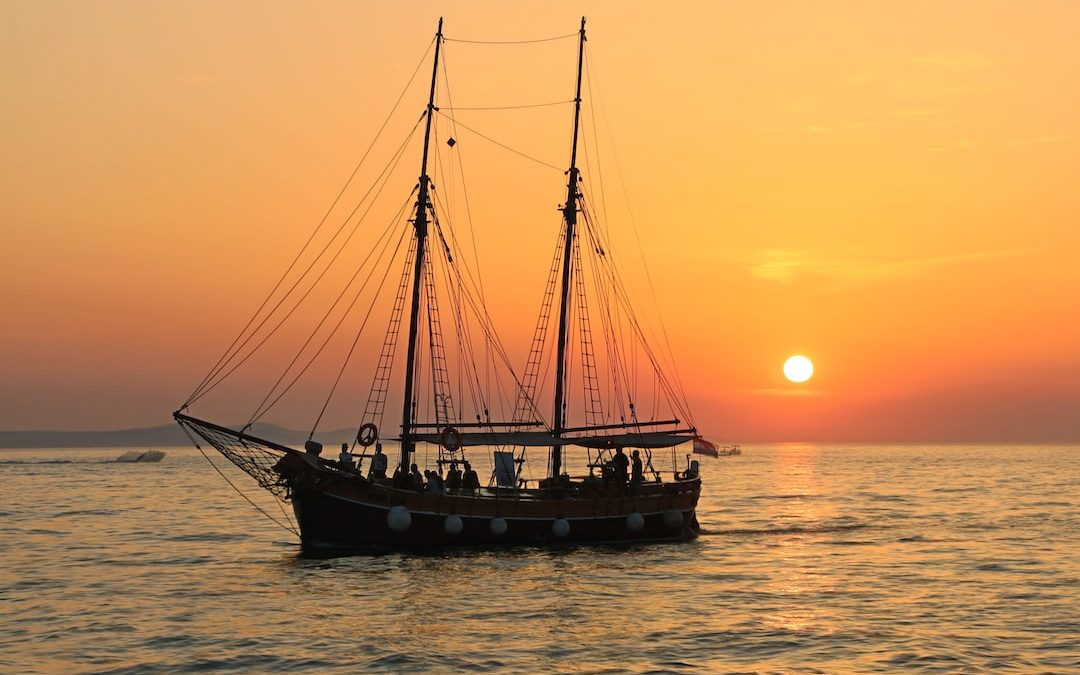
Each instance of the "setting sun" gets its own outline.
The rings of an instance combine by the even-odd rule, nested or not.
[[[814,370],[813,364],[807,357],[800,355],[795,355],[788,358],[784,364],[783,371],[786,378],[792,382],[799,383],[805,382],[812,377]]]

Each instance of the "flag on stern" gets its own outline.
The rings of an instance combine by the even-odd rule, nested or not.
[[[706,440],[700,436],[695,436],[693,440],[693,453],[696,454],[706,455],[715,458],[719,457],[718,447],[714,444]]]

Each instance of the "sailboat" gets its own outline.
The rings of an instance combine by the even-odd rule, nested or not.
[[[402,237],[409,240],[381,349],[377,355],[368,402],[354,438],[336,458],[324,456],[315,429],[301,448],[256,435],[251,422],[237,429],[195,417],[189,407],[246,359],[245,345],[261,344],[252,331],[242,333],[173,417],[199,449],[207,443],[292,510],[303,551],[315,551],[687,540],[700,533],[696,510],[702,486],[698,462],[678,450],[686,444],[708,446],[690,420],[683,390],[663,373],[662,358],[646,346],[644,329],[621,294],[622,281],[611,269],[602,230],[592,222],[578,158],[586,32],[583,17],[577,37],[577,74],[573,110],[573,133],[561,225],[527,364],[519,377],[505,353],[471,275],[457,268],[456,239],[441,218],[429,165],[435,116],[443,113],[436,103],[440,53],[445,40],[441,18],[435,37],[431,82],[425,110],[421,166],[410,217],[401,219]],[[447,340],[457,338],[459,354],[481,342],[489,360],[502,365],[514,394],[502,420],[491,413],[499,397],[482,393],[480,368],[466,356],[457,358],[468,387],[451,385]],[[653,370],[652,391],[684,414],[656,420],[639,413],[628,364],[631,342]],[[591,283],[619,297],[600,298],[601,334],[595,338],[587,313],[586,287]],[[402,382],[400,426],[386,434],[383,420],[392,380]],[[485,485],[467,459],[479,449],[491,450],[491,471]],[[469,316],[475,333],[459,325],[444,331],[438,304],[449,299],[454,320]],[[597,363],[603,345],[613,371],[605,405]],[[532,452],[546,455],[543,476],[531,479],[523,473]],[[575,396],[586,414],[584,424],[571,423],[568,411]],[[405,332],[404,374],[393,377],[394,365],[401,360],[396,338]],[[599,261],[590,278],[582,263],[583,251]],[[542,393],[553,361],[555,369],[550,401]],[[670,462],[661,471],[654,466],[662,452],[670,451]],[[383,450],[383,442],[398,444],[399,452],[391,459]],[[570,467],[571,454],[583,451],[581,467]],[[453,287],[442,296],[435,288],[437,279]],[[583,383],[580,395],[569,392],[573,378]],[[248,327],[265,325],[256,312]],[[425,397],[418,392],[425,383],[432,389]],[[617,326],[616,315],[631,318]],[[545,338],[554,332],[554,346]]]

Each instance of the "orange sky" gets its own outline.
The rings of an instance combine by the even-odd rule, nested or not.
[[[1080,49],[1075,41],[1080,5],[1070,2],[401,3],[13,2],[0,3],[0,251],[0,312],[0,429],[96,429],[162,424],[211,365],[293,256],[363,152],[426,47],[440,13],[451,38],[520,39],[572,33],[582,12],[589,17],[589,58],[674,351],[701,430],[719,440],[1079,440],[1080,436],[1080,190]],[[494,318],[516,358],[523,359],[558,222],[564,177],[462,133],[472,211]],[[565,41],[519,48],[446,45],[454,103],[462,107],[549,102],[572,97],[574,45]],[[558,107],[505,113],[461,112],[458,119],[549,163],[567,164],[568,110]],[[603,167],[613,238],[631,262],[638,255],[610,153]],[[805,386],[784,382],[780,365],[793,352],[809,355],[818,371]],[[389,136],[397,139],[422,111],[423,85],[412,89]],[[418,152],[404,158],[404,191],[415,181]],[[392,208],[405,196],[396,184],[387,189]]]

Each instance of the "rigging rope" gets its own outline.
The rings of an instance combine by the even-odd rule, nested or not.
[[[465,278],[454,263],[455,273],[461,294],[478,320],[488,346],[492,348],[491,362],[495,364],[501,362],[511,377],[515,387],[515,394],[525,391],[522,380],[518,377],[494,327],[486,302],[482,296],[478,301],[465,283]],[[534,420],[541,421],[545,419],[537,407],[534,399],[527,394],[525,398],[534,415]],[[495,375],[496,385],[504,403],[508,405],[508,399],[502,388],[502,382],[496,370]]]
[[[615,165],[615,172],[619,179],[623,199],[632,228],[639,256],[656,310],[661,332],[667,352],[666,356],[674,375],[675,389],[672,393],[680,401],[683,413],[692,426],[696,426],[691,415],[689,402],[662,314],[659,301],[649,268],[647,264],[636,220],[630,202],[629,194],[607,117],[600,83],[597,78],[596,97],[600,104],[599,109],[612,151]],[[594,76],[593,72],[589,68],[590,97],[592,93],[591,82]],[[655,357],[650,354],[650,360],[656,361]],[[640,333],[643,341],[644,334]],[[589,62],[586,58],[587,68]],[[639,325],[636,330],[641,330]]]
[[[592,132],[597,169],[597,173],[601,210],[601,225],[606,237],[610,240],[609,222],[607,210],[607,202],[601,162],[599,139],[597,129],[597,115],[593,104],[594,98],[592,84],[593,78],[589,58],[590,51],[587,44],[584,53],[584,59],[589,96],[588,103],[588,110]],[[587,162],[589,157],[587,137],[585,146]]]
[[[597,266],[605,271],[612,284],[618,305],[622,307],[625,316],[638,339],[638,343],[652,365],[655,373],[671,398],[669,402],[693,425],[693,421],[689,411],[689,406],[684,396],[680,398],[681,391],[672,387],[665,376],[660,362],[650,347],[640,323],[629,302],[629,294],[618,270],[608,256],[598,258],[606,264]],[[598,238],[600,233],[590,226],[586,228],[590,237]],[[586,210],[586,223],[590,222]],[[603,242],[598,240],[599,245],[603,247]]]
[[[432,212],[435,229],[443,244],[441,260],[446,260],[443,269],[454,315],[455,333],[458,348],[457,352],[459,369],[465,373],[459,377],[459,401],[465,401],[461,388],[464,382],[468,382],[470,397],[477,414],[477,421],[481,421],[481,412],[486,416],[490,413],[479,377],[479,371],[476,366],[469,324],[463,320],[462,291],[463,281],[460,268],[456,265],[444,235],[441,221],[437,214],[439,209],[445,210],[441,197],[437,191],[433,191],[434,203]],[[452,222],[447,213],[447,226],[456,249],[456,239]]]
[[[462,151],[459,147],[455,154],[461,179],[460,183],[464,200],[465,212],[476,270],[477,279],[472,279],[473,270],[466,265],[466,272],[477,288],[482,303],[486,302],[476,238],[462,156]],[[490,385],[492,372],[489,365],[498,367],[489,350],[489,345],[485,342],[485,357],[484,361],[485,375],[485,384]],[[453,103],[448,72],[448,62],[444,50],[443,67],[443,80],[448,103],[453,109]],[[455,228],[451,222],[450,234],[456,250],[461,250],[457,240]],[[451,126],[451,133],[457,135],[457,128],[456,121],[453,115],[449,115]],[[498,377],[497,369],[494,375],[501,392],[501,382]]]
[[[315,421],[309,438],[313,437],[353,355],[374,308],[374,301],[369,308],[340,369],[328,395]],[[393,265],[388,264],[376,292],[376,297],[382,288]],[[394,252],[391,256],[391,263],[399,250],[404,237],[405,231],[403,230],[402,235]],[[337,331],[336,326],[331,335]],[[358,293],[362,292],[363,286]],[[342,324],[339,322],[338,327]]]
[[[465,211],[465,218],[469,225],[469,236],[472,241],[473,259],[476,263],[476,279],[472,279],[472,271],[469,267],[464,269],[470,274],[470,279],[479,291],[482,300],[484,296],[484,281],[480,266],[480,256],[477,252],[476,245],[476,232],[473,227],[472,208],[469,202],[469,190],[465,182],[465,170],[464,163],[461,158],[461,150],[459,147],[454,153],[458,160],[458,171],[461,175],[461,194],[464,199]],[[454,98],[450,91],[450,77],[447,68],[447,60],[444,53],[443,64],[443,82],[446,89],[446,99],[450,106],[450,110],[454,110]],[[452,114],[444,114],[444,118],[450,120],[450,133],[456,135],[458,128],[458,123]],[[457,234],[452,226],[450,232],[450,240],[454,242],[454,247],[460,251]]]
[[[189,440],[203,455],[211,465],[226,481],[239,494],[260,512],[274,522],[299,538],[300,535],[293,522],[284,509],[282,502],[284,498],[275,501],[285,520],[289,525],[284,525],[268,514],[250,499],[213,463],[203,450],[200,443],[195,439],[189,429],[188,422],[181,422],[180,427]],[[210,437],[206,436],[201,435],[217,449],[228,457],[236,457],[227,453],[224,449],[213,442]],[[237,464],[253,477],[257,476],[243,465]],[[281,497],[276,491],[271,490],[272,494]],[[260,485],[266,486],[260,481]]]
[[[444,42],[455,42],[469,44],[496,45],[514,45],[550,42],[579,36],[579,32],[575,32],[569,34],[551,37],[525,40],[511,40],[505,41],[483,40],[461,39],[443,37]]]
[[[494,328],[493,323],[487,311],[486,305],[481,301],[479,305],[468,288],[462,286],[463,296],[479,321],[481,330],[497,356],[513,379],[518,391],[523,391],[523,386],[514,369],[511,361]],[[536,416],[536,420],[540,421],[544,419],[532,398],[528,396],[527,400]]]
[[[231,480],[210,458],[200,444],[193,442],[202,455],[221,477],[242,497],[253,507],[273,522],[295,536],[299,538],[300,534],[296,529],[279,521],[258,505],[234,484]]]
[[[633,397],[630,384],[631,377],[624,355],[628,351],[623,336],[623,323],[620,318],[617,304],[613,315],[610,295],[619,293],[612,282],[610,291],[602,276],[603,266],[603,246],[596,239],[586,194],[582,193],[582,214],[585,225],[585,231],[591,242],[591,260],[595,261],[591,268],[594,282],[601,305],[601,321],[604,327],[605,339],[615,400],[620,410],[620,421],[625,422],[628,415],[627,403],[632,403]],[[633,411],[629,410],[631,420],[635,419]]]
[[[206,385],[195,395],[189,399],[188,406],[212,391],[253,356],[286,322],[320,282],[354,235],[357,229],[367,216],[400,160],[407,145],[423,119],[422,115],[397,150],[395,156],[385,167],[365,194],[346,218],[340,227],[285,294],[219,369],[214,380]],[[237,363],[221,375],[222,370],[239,355],[241,350],[254,338],[314,268],[315,264],[322,258],[375,188],[378,187],[373,200],[357,222],[330,261],[300,298],[279,322]]]
[[[248,427],[268,412],[296,383],[315,361],[340,327],[353,308],[374,274],[374,265],[336,325],[331,329],[330,333],[307,363],[273,401],[267,404],[267,400],[272,396],[280,384],[323,325],[364,267],[375,252],[374,246],[347,284],[315,328],[256,410],[248,422]],[[415,189],[404,202],[375,245],[385,237],[386,241],[376,260],[381,260],[388,249],[392,239],[389,235],[398,217],[402,214],[415,191]],[[386,277],[385,273],[376,293],[381,289]],[[404,237],[405,229],[398,241],[398,248]]]
[[[551,102],[528,104],[495,106],[463,107],[441,107],[440,110],[464,111],[481,111],[502,110],[521,109],[549,107],[572,103],[575,101],[571,100],[563,100]]]
[[[434,39],[432,39],[384,121],[352,172],[307,240],[276,284],[229,346],[181,407],[186,408],[195,401],[202,390],[236,355],[243,346],[237,347],[237,352],[233,354],[233,349],[282,285],[319,232],[362,166],[393,116],[434,44]]]
[[[454,120],[455,124],[488,141],[511,152],[537,163],[558,171],[561,173],[565,170],[557,166],[531,156],[496,140],[470,127],[459,121]],[[439,115],[452,119],[448,116],[439,111]]]

